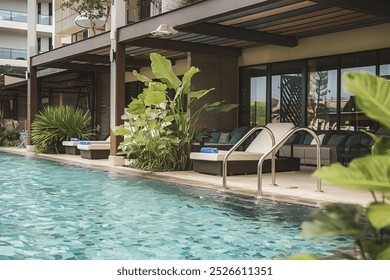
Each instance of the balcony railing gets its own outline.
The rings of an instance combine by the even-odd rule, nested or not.
[[[4,48],[0,48],[0,59],[8,59],[23,60],[27,60],[27,50],[20,49]]]
[[[0,10],[0,20],[5,20],[9,21],[22,22],[27,23],[27,13],[23,12],[12,11],[8,10]]]
[[[28,18],[28,14],[24,12],[22,12],[7,10],[0,9],[0,20],[12,21],[17,22],[27,23]],[[47,25],[52,25],[52,16],[48,15],[38,14],[37,17],[37,22],[38,24]]]
[[[52,16],[48,15],[38,14],[37,22],[38,24],[47,25],[52,25]]]

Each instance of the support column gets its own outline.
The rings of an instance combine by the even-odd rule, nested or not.
[[[26,75],[27,83],[27,122],[26,127],[28,134],[28,144],[27,151],[33,150],[33,147],[31,147],[31,124],[35,117],[38,111],[37,76],[37,71],[36,67],[31,67],[31,57],[37,54],[37,34],[36,27],[37,9],[37,5],[36,1],[31,0],[27,1],[28,5],[28,20],[27,43],[27,51],[28,49],[27,58],[27,71]]]
[[[112,1],[111,12],[111,32],[110,36],[111,42],[110,58],[111,62],[110,75],[110,154],[109,159],[111,165],[124,165],[124,157],[116,157],[117,149],[121,140],[121,139],[113,134],[113,130],[122,123],[121,117],[124,112],[125,88],[125,46],[117,43],[117,29],[126,24],[126,2],[123,0]]]

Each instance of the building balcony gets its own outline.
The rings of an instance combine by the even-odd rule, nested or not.
[[[0,59],[4,59],[21,60],[27,60],[27,50],[20,49],[4,48],[0,47]]]
[[[27,23],[28,18],[28,14],[25,12],[21,12],[8,10],[0,9],[0,20],[17,22],[26,23]],[[52,25],[52,16],[48,15],[38,14],[37,17],[37,24],[46,25]]]

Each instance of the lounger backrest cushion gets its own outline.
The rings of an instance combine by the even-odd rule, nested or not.
[[[264,130],[261,130],[261,131],[258,135],[247,148],[245,151],[247,152],[260,153],[265,153],[269,151],[271,149],[272,145],[272,141],[270,136],[268,132]],[[275,139],[275,143],[276,143],[282,139],[290,130],[294,128],[294,124],[290,123],[270,123],[265,126],[270,129],[274,135]]]

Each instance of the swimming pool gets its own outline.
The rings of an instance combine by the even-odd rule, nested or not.
[[[328,255],[342,247],[350,246],[351,241],[343,238],[302,239],[299,235],[301,222],[308,219],[311,208],[307,207],[231,195],[210,190],[195,188],[138,177],[126,176],[33,158],[0,153],[0,259],[100,259],[109,260],[136,259],[140,260],[155,259],[191,260],[196,259],[276,259],[304,253],[320,253]]]

